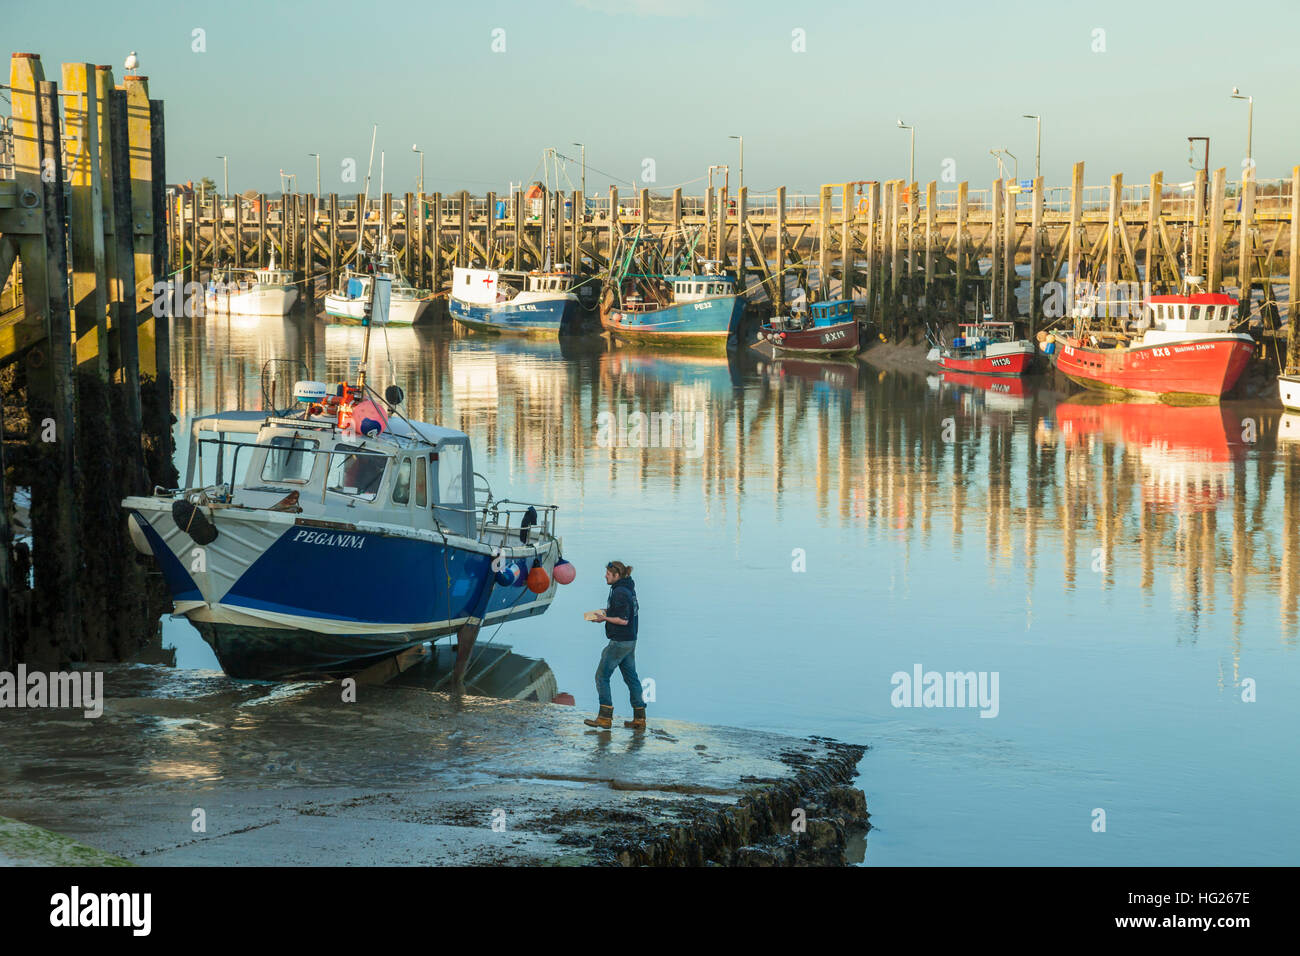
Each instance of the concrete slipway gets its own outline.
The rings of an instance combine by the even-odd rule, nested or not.
[[[743,865],[836,864],[860,860],[865,846],[866,798],[850,785],[864,747],[660,719],[651,709],[650,731],[589,730],[572,707],[458,695],[400,686],[360,686],[356,702],[345,702],[339,682],[268,684],[234,681],[220,674],[135,665],[106,667],[104,713],[95,720],[71,710],[0,709],[0,813],[136,864],[196,865],[721,864]],[[32,835],[0,827],[0,862],[21,862]],[[807,828],[791,832],[800,809]]]

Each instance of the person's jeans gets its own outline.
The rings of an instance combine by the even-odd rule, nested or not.
[[[632,707],[644,707],[645,703],[642,694],[642,685],[636,671],[634,655],[636,642],[608,640],[607,645],[601,655],[595,677],[599,703],[604,706],[613,706],[610,679],[615,669],[619,669],[628,688]]]

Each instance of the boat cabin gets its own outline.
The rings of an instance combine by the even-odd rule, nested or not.
[[[553,292],[560,293],[569,291],[573,277],[571,273],[554,272],[552,273],[530,273],[527,277],[528,282],[527,287],[528,292]]]
[[[770,328],[778,330],[802,330],[817,327],[825,327],[847,323],[853,320],[853,301],[848,299],[838,299],[811,303],[807,313],[795,313],[785,316],[773,316],[770,322]]]
[[[1151,312],[1152,327],[1157,330],[1171,332],[1227,332],[1239,301],[1225,294],[1207,294],[1150,296],[1146,303]]]
[[[409,423],[394,417],[383,432],[366,437],[339,429],[333,419],[268,416],[265,412],[228,412],[194,419],[185,486],[217,489],[229,505],[292,512],[314,519],[389,524],[437,533],[476,537],[472,453],[465,433],[425,423]],[[253,442],[227,440],[227,434],[256,434]],[[217,438],[201,438],[204,433],[216,433]]]
[[[990,321],[986,320],[976,323],[959,323],[960,336],[952,342],[954,347],[980,347],[984,344],[992,342],[1011,342],[1016,340],[1015,323],[1006,321]]]
[[[668,277],[673,284],[674,299],[677,303],[700,301],[720,297],[734,295],[735,289],[734,280],[728,276],[708,274],[704,275],[680,276]]]

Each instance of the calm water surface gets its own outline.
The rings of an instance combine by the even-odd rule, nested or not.
[[[596,709],[592,675],[603,637],[580,613],[604,603],[603,564],[613,558],[634,565],[642,612],[638,669],[656,682],[652,715],[868,743],[860,778],[873,814],[867,864],[1292,864],[1300,851],[1300,826],[1291,806],[1300,784],[1300,617],[1300,447],[1295,420],[1259,406],[1177,408],[1148,404],[1096,404],[1037,386],[879,371],[868,365],[696,357],[687,354],[562,348],[555,343],[463,336],[441,328],[375,332],[370,377],[380,387],[395,379],[407,391],[407,413],[466,431],[496,496],[558,503],[565,553],[579,572],[545,616],[481,635],[547,660],[582,711]],[[268,359],[299,358],[317,380],[343,379],[360,356],[362,331],[296,315],[283,319],[177,319],[173,339],[178,418],[234,407],[261,408],[261,368]],[[893,674],[922,671],[997,673],[997,716],[970,707],[894,707]],[[602,447],[598,422],[632,411],[703,415],[699,448]],[[215,668],[215,659],[187,622],[167,620],[164,629],[182,667]],[[188,427],[180,426],[178,462],[183,466]]]

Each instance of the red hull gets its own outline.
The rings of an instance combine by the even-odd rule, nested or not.
[[[779,351],[793,353],[830,355],[855,353],[859,348],[859,323],[855,320],[834,325],[817,327],[808,329],[776,331],[764,326],[763,337]]]
[[[1135,393],[1164,397],[1219,398],[1233,387],[1244,369],[1254,349],[1253,340],[1233,335],[1124,349],[1097,349],[1082,345],[1074,339],[1059,339],[1055,360],[1058,369],[1078,385],[1102,391]]]
[[[977,375],[1020,376],[1025,374],[1034,356],[1032,351],[1019,351],[993,357],[963,357],[943,356],[937,361],[941,368],[950,371]]]
[[[946,383],[974,388],[1000,395],[1020,398],[1026,396],[1026,385],[1022,378],[1009,378],[1003,375],[994,376],[961,372],[945,369],[941,379]]]

